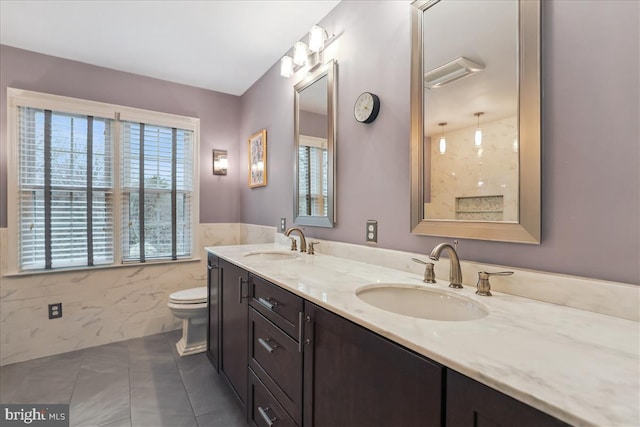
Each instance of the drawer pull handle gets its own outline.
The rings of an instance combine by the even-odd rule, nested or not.
[[[277,344],[271,344],[272,342],[270,338],[265,339],[261,338],[258,338],[258,342],[270,353],[272,353],[275,349],[279,348]]]
[[[249,296],[243,295],[243,284],[245,284],[246,282],[247,286],[249,282],[244,280],[242,277],[239,277],[238,279],[239,295],[239,304],[242,304],[242,300],[245,298],[249,298],[247,297]]]
[[[258,412],[259,412],[261,416],[268,425],[268,426],[272,426],[275,422],[277,419],[276,417],[272,418],[266,413],[271,409],[268,406],[263,409],[262,407],[258,406]]]
[[[270,310],[274,311],[274,308],[278,306],[278,302],[274,300],[274,302],[270,302],[269,299],[267,299],[260,297],[259,299],[258,297],[258,302]]]
[[[304,339],[304,322],[310,322],[311,320],[310,316],[305,316],[304,312],[299,312],[298,315],[298,350],[301,354],[303,351],[303,345],[311,343],[309,339]]]

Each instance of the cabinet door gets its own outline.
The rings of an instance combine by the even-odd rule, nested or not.
[[[248,342],[248,304],[247,300],[248,286],[248,272],[224,260],[220,259],[219,263],[220,275],[221,311],[221,370],[236,393],[242,404],[245,408],[247,398]]]
[[[218,373],[219,371],[219,349],[220,345],[219,341],[220,335],[219,331],[220,323],[219,285],[219,270],[218,265],[219,261],[217,257],[212,254],[208,254],[207,267],[208,306],[207,346],[207,356]]]
[[[539,427],[549,426],[556,427],[568,425],[525,404],[452,370],[447,370],[447,397],[446,411],[447,427],[496,427],[500,426]]]
[[[420,356],[370,331],[315,305],[305,302],[305,313],[310,319],[305,325],[305,338],[309,341],[304,347],[304,425],[317,427],[356,426],[370,427],[379,426],[441,426],[443,422],[443,367]]]

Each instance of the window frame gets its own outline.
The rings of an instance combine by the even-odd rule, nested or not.
[[[114,243],[113,264],[104,265],[64,267],[47,270],[43,269],[22,271],[19,264],[19,254],[17,250],[8,250],[7,275],[51,273],[66,271],[146,265],[200,260],[198,232],[200,192],[199,181],[200,119],[196,118],[124,106],[13,88],[7,88],[7,190],[8,248],[19,248],[19,210],[9,208],[18,202],[19,192],[19,157],[18,124],[19,114],[18,107],[28,107],[56,111],[66,113],[111,118],[115,120],[114,139],[112,148],[113,192]],[[120,174],[120,121],[129,121],[193,131],[192,176],[191,232],[192,233],[191,254],[189,258],[149,260],[145,262],[127,261],[123,262],[122,254],[121,229],[122,225],[121,208],[122,198]]]

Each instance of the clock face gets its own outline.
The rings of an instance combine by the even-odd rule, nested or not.
[[[378,114],[380,103],[379,98],[374,94],[367,92],[363,92],[357,99],[354,106],[354,114],[355,118],[358,122],[365,123],[370,123],[374,121]]]

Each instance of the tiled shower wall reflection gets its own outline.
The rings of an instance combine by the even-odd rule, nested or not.
[[[178,290],[206,285],[206,252],[201,248],[200,262],[188,262],[101,269],[6,277],[8,248],[7,243],[8,229],[0,228],[0,366],[45,356],[176,329],[182,325],[167,308],[168,295]],[[273,242],[276,228],[234,223],[215,224],[200,224],[199,229],[200,247],[232,244]],[[63,302],[63,318],[48,320],[47,304]]]

